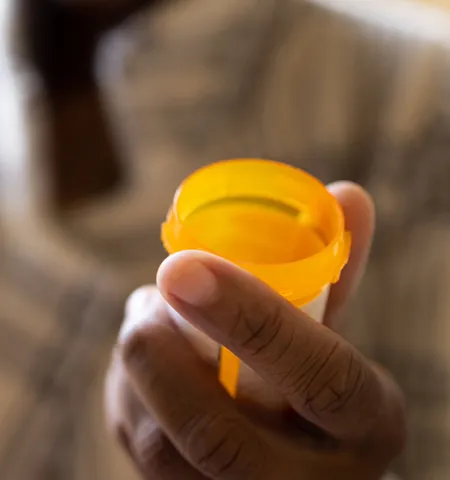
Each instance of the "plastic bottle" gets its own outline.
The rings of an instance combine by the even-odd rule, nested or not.
[[[350,235],[345,229],[345,219],[340,205],[320,181],[303,171],[282,163],[267,160],[251,159],[237,159],[224,161],[207,166],[192,174],[180,185],[162,229],[162,242],[169,254],[184,250],[200,250],[209,252],[225,258],[258,277],[293,304],[304,311],[317,321],[322,321],[328,297],[330,285],[338,281],[341,272],[348,260],[350,248]],[[222,347],[220,357],[220,380],[232,396],[236,394],[240,361],[230,352]],[[183,326],[205,355],[217,355],[219,347],[184,322]]]

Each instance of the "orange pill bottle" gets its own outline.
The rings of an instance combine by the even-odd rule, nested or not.
[[[165,223],[162,228],[162,241],[169,254],[184,250],[201,250],[215,254],[232,262],[251,273],[266,283],[282,296],[320,322],[325,311],[330,285],[338,281],[341,272],[348,260],[350,248],[350,235],[345,229],[345,219],[340,205],[319,180],[299,169],[278,162],[255,159],[238,159],[219,162],[200,169],[187,178],[178,189]],[[230,352],[222,347],[220,354],[220,379],[231,395],[236,395],[240,361]]]

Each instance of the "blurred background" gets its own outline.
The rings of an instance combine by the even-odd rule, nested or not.
[[[450,471],[450,348],[446,345],[450,305],[447,297],[450,274],[449,235],[450,183],[450,27],[446,0],[215,0],[0,0],[0,476],[2,480],[106,480],[136,477],[131,467],[105,431],[102,408],[103,377],[122,317],[124,299],[136,287],[154,281],[156,269],[165,255],[160,243],[159,229],[178,183],[197,167],[220,159],[242,157],[273,158],[304,168],[326,182],[343,179],[359,182],[373,194],[378,209],[379,227],[366,279],[343,328],[344,334],[394,373],[410,399],[411,436],[407,451],[396,467],[408,479],[447,479]]]

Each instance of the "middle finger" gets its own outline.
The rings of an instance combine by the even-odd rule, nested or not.
[[[251,423],[238,412],[235,404],[218,384],[214,370],[204,363],[180,333],[170,317],[163,300],[145,319],[128,331],[121,341],[121,349],[125,365],[133,386],[146,409],[154,416],[169,439],[179,452],[198,470],[209,478],[219,479],[250,480],[263,478],[263,464],[267,456],[264,451],[266,446]]]

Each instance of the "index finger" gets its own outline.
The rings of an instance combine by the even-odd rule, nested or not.
[[[389,415],[393,415],[391,399],[380,377],[353,347],[328,328],[314,322],[256,278],[223,259],[201,252],[184,252],[172,256],[163,263],[158,275],[158,284],[161,292],[173,308],[192,324],[229,349],[287,398],[298,413],[336,437],[343,439],[361,438],[370,432],[389,408]]]

